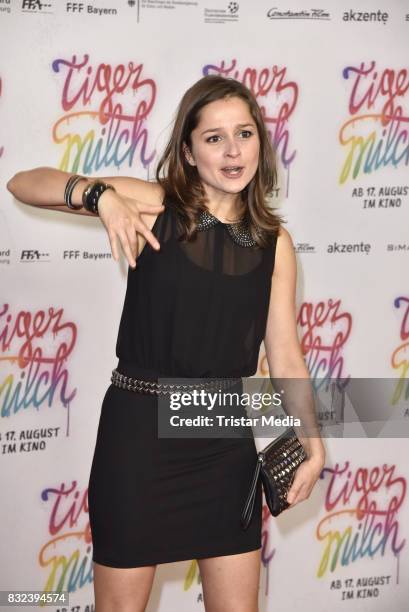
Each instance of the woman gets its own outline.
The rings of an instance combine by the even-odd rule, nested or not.
[[[291,237],[265,202],[275,186],[276,171],[272,149],[256,99],[240,82],[218,76],[206,76],[193,85],[182,98],[169,142],[158,166],[156,183],[122,177],[98,178],[113,186],[97,194],[97,213],[67,207],[62,196],[70,174],[43,167],[15,175],[7,187],[20,200],[36,206],[80,214],[98,214],[107,230],[114,258],[119,259],[119,242],[129,262],[127,290],[117,340],[118,373],[132,379],[132,385],[155,383],[161,376],[217,378],[233,378],[256,374],[260,344],[263,339],[271,377],[309,378],[297,336],[295,309],[296,264]],[[247,531],[240,527],[240,517],[254,469],[257,454],[254,439],[162,438],[158,436],[158,396],[109,385],[102,406],[88,492],[93,543],[94,581],[97,612],[146,609],[157,563],[198,559],[206,612],[252,612],[257,610],[261,539],[261,488],[259,484],[252,521]],[[308,459],[299,467],[287,500],[293,505],[308,498],[324,464],[325,451],[320,436],[304,440]],[[94,179],[76,183],[71,196],[71,206],[80,206],[85,192]]]

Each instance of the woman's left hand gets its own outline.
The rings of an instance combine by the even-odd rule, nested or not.
[[[291,507],[304,500],[308,499],[315,484],[319,478],[322,470],[325,464],[325,459],[321,457],[320,458],[312,457],[302,462],[296,471],[293,482],[287,494],[287,501]]]

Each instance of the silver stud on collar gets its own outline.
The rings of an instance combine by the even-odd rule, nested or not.
[[[199,216],[199,221],[197,227],[197,231],[204,231],[218,224],[221,224],[225,226],[231,237],[239,246],[246,247],[252,247],[256,246],[256,242],[251,235],[247,224],[245,221],[241,221],[233,223],[223,223],[208,211],[202,211]]]

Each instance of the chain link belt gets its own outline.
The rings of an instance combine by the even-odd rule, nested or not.
[[[228,388],[243,380],[240,378],[225,378],[209,382],[193,384],[171,384],[159,383],[155,381],[149,381],[141,380],[125,376],[116,369],[112,371],[111,381],[115,386],[132,391],[151,394],[164,395],[177,392],[189,392],[189,390],[199,390],[203,389],[208,391],[215,390],[220,390]]]

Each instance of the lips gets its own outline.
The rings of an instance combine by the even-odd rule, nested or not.
[[[227,166],[221,169],[222,174],[228,178],[239,178],[243,174],[244,168],[245,167],[239,166]]]

